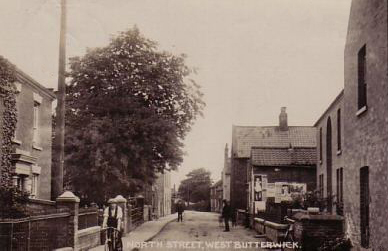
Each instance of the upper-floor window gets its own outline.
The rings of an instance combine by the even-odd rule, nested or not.
[[[367,72],[366,51],[366,45],[365,45],[359,50],[358,55],[358,108],[359,110],[367,106],[367,89],[366,76]]]
[[[340,151],[342,147],[341,136],[341,111],[339,108],[337,111],[337,150]]]
[[[322,161],[322,128],[320,128],[319,133],[319,160]]]
[[[40,104],[38,102],[34,102],[33,113],[33,142],[35,143],[39,143],[39,112]]]

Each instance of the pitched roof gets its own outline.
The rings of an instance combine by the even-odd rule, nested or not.
[[[316,128],[309,126],[289,126],[287,131],[281,131],[278,126],[259,127],[251,126],[233,126],[232,147],[232,156],[236,158],[249,158],[251,149],[253,147],[273,147],[277,148],[302,147],[316,147]]]
[[[263,148],[253,147],[251,153],[251,161],[252,165],[257,166],[279,166],[302,165],[304,166],[309,165],[315,165],[317,156],[316,155],[316,148],[313,147],[309,148]]]

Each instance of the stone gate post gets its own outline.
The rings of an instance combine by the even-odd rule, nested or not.
[[[76,196],[70,191],[66,191],[56,199],[57,207],[58,208],[68,208],[70,211],[69,225],[68,228],[69,229],[68,234],[67,240],[68,246],[74,248],[72,249],[76,250],[77,246],[78,218],[79,214],[79,205],[80,199]]]

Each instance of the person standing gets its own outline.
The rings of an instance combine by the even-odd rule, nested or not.
[[[181,221],[181,222],[183,221],[183,217],[184,207],[183,202],[180,200],[177,205],[178,218],[178,222]]]
[[[224,232],[228,232],[230,231],[229,226],[229,221],[231,214],[231,209],[229,205],[228,204],[227,200],[224,199],[223,202],[224,205],[222,211],[222,217],[224,218],[225,228]]]

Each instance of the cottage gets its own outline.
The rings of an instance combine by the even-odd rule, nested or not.
[[[311,126],[288,126],[286,108],[283,107],[279,116],[279,126],[233,126],[232,135],[231,178],[231,205],[237,209],[247,209],[248,206],[251,177],[252,171],[249,163],[251,156],[251,151],[252,147],[267,148],[281,148],[285,149],[292,148],[316,148],[316,140],[315,136],[316,132],[315,128]]]

